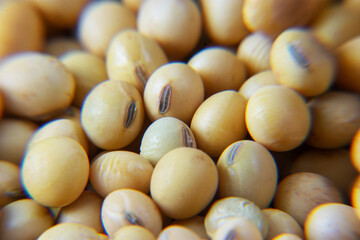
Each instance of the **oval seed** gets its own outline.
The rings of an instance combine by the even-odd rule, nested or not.
[[[234,145],[231,150],[229,155],[228,155],[229,157],[227,163],[230,165],[234,163],[235,161],[235,159],[234,161],[235,157],[241,148],[243,144],[242,142],[237,143],[239,144],[234,144]]]
[[[132,212],[128,211],[125,214],[125,218],[132,224],[134,225],[143,226],[140,222],[140,221]]]
[[[310,64],[308,60],[306,59],[304,55],[295,45],[290,43],[288,47],[288,50],[290,54],[295,60],[302,68],[308,68]]]
[[[170,84],[168,84],[164,87],[163,87],[160,93],[160,95],[158,105],[159,113],[162,114],[166,113],[168,111],[170,104],[171,98],[172,88]]]
[[[145,86],[147,81],[149,77],[149,75],[146,71],[143,65],[142,65],[137,62],[135,64],[135,74],[138,80],[143,87]]]
[[[184,126],[182,130],[183,134],[184,145],[187,147],[196,147],[195,144],[193,137],[192,139],[192,134],[190,133],[190,129],[188,129],[188,128]]]
[[[133,121],[135,118],[137,108],[136,103],[133,99],[127,106],[126,115],[125,113],[124,122],[124,127],[127,128],[133,123]]]

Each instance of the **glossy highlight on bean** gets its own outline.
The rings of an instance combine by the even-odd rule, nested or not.
[[[146,71],[143,65],[142,65],[137,62],[135,64],[135,73],[137,77],[137,78],[142,85],[145,86],[147,81],[149,77],[149,75]]]
[[[288,47],[288,50],[290,54],[302,68],[308,68],[310,64],[306,58],[305,58],[304,54],[300,52],[298,48],[293,44],[290,43]]]
[[[124,127],[126,128],[130,127],[133,122],[135,118],[137,108],[136,103],[133,99],[127,106],[127,108],[124,120]]]
[[[172,88],[170,84],[167,84],[166,86],[162,88],[159,99],[158,105],[158,109],[160,114],[165,114],[168,110],[170,106],[171,96],[172,92]]]
[[[191,135],[190,132],[190,131],[187,127],[183,127],[182,131],[183,133],[184,145],[187,147],[195,147],[194,140]]]
[[[125,218],[133,225],[135,225],[142,226],[142,225],[137,217],[132,213],[128,211],[128,212],[125,213]]]
[[[228,161],[227,161],[230,165],[234,163],[235,162],[234,158],[235,160],[235,157],[241,148],[243,144],[243,143],[240,142],[240,143],[234,145],[231,150],[229,155],[228,156]]]

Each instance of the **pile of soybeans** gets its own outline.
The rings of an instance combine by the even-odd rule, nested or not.
[[[360,240],[360,0],[59,0],[0,0],[0,240],[265,240]]]

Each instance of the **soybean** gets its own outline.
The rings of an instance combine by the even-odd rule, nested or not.
[[[105,197],[101,211],[101,217],[106,233],[111,236],[116,233],[116,231],[122,227],[130,225],[138,225],[144,227],[150,231],[154,236],[158,236],[162,228],[162,217],[159,209],[152,199],[147,195],[139,191],[131,189],[120,189],[112,192]]]
[[[143,96],[146,112],[151,121],[154,121],[163,117],[175,117],[188,124],[189,124],[194,113],[198,107],[204,100],[204,85],[201,78],[198,73],[189,66],[183,63],[178,62],[174,62],[163,65],[154,71],[150,77],[145,87]]]
[[[305,101],[301,95],[288,87],[279,85],[263,87],[253,94],[249,99],[246,106],[245,119],[248,132],[255,141],[263,145],[270,150],[275,151],[288,151],[297,147],[303,143],[306,139],[310,130],[311,124],[311,116],[310,111]]]
[[[172,60],[178,61],[185,57],[194,49],[200,38],[202,24],[201,19],[200,11],[197,5],[192,0],[149,0],[140,5],[137,16],[137,27],[140,33],[141,33],[148,37],[157,41],[164,50],[169,58]]]
[[[205,100],[197,109],[192,118],[190,127],[193,133],[197,142],[198,148],[204,151],[212,157],[217,157],[232,143],[244,139],[247,133],[245,122],[245,113],[246,101],[244,97],[236,91],[231,90],[227,90],[215,94]]]
[[[122,150],[115,151],[101,152],[92,160],[90,171],[90,181],[95,191],[103,197],[105,197],[111,192],[119,189],[128,188],[135,189],[148,194],[150,190],[150,181],[153,170],[153,167],[149,161],[136,153]]]
[[[85,100],[81,112],[81,123],[85,132],[91,141],[99,148],[107,150],[112,150],[119,149],[128,145],[136,138],[140,131],[144,120],[144,105],[140,94],[137,90],[136,87],[124,81],[114,81],[108,80],[102,82],[94,87]]]
[[[147,37],[133,29],[125,29],[116,34],[112,39],[109,45],[106,56],[106,69],[110,79],[113,80],[119,80],[126,81],[132,84],[142,93],[149,77],[156,69],[168,62],[167,56],[164,51],[156,41]]]

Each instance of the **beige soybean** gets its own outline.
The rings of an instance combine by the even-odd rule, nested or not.
[[[274,207],[283,211],[291,215],[302,227],[304,224],[307,216],[313,208],[324,203],[335,202],[340,203],[343,201],[341,193],[329,179],[319,174],[307,172],[297,172],[289,175],[280,181],[278,185],[277,192],[274,199]]]
[[[28,142],[36,130],[38,129],[38,125],[31,121],[30,120],[13,118],[3,118],[0,122],[0,158],[17,164],[20,164],[23,158]]]
[[[80,123],[80,122],[68,119],[56,119],[58,120],[53,120],[46,123],[36,130],[32,135],[27,144],[27,148],[30,148],[37,143],[47,138],[60,136],[67,137],[71,138],[79,142],[86,152],[88,151],[88,141]]]
[[[164,215],[176,219],[183,219],[193,217],[207,207],[215,195],[218,184],[218,174],[213,160],[204,152],[198,149],[186,147],[179,147],[168,152],[161,158],[155,167],[151,178],[150,191],[153,200],[157,204]]]
[[[217,167],[219,175],[219,185],[217,195],[221,198],[232,196],[245,198],[253,202],[261,208],[268,207],[275,194],[278,178],[277,167],[274,159],[269,151],[260,144],[250,140],[242,140],[234,143],[227,147],[222,153],[217,162]],[[255,192],[254,189],[258,189]]]
[[[262,213],[261,209],[255,204],[251,201],[244,198],[236,197],[228,197],[219,199],[212,204],[205,217],[205,227],[209,237],[213,238],[217,230],[221,225],[225,224],[228,219],[232,219],[234,217],[243,217],[249,220],[254,224],[255,224],[260,231],[263,238],[265,238],[268,232],[269,228],[268,222],[266,218]]]
[[[71,29],[75,28],[79,16],[82,10],[85,6],[91,0],[79,0],[75,1],[71,0],[64,0],[60,1],[54,0],[30,0],[36,7],[39,11],[46,22],[52,26],[62,28],[67,28]]]
[[[119,150],[117,151],[102,152],[92,160],[90,171],[90,182],[95,191],[103,197],[105,197],[114,190],[125,188],[135,189],[148,194],[150,190],[150,181],[153,170],[152,164],[146,159],[136,153],[128,151]]]
[[[155,236],[158,236],[162,228],[162,217],[159,209],[153,200],[147,195],[139,191],[131,189],[120,189],[112,192],[105,197],[102,207],[101,216],[104,228],[107,234],[110,236],[114,235],[118,229],[125,226],[132,225],[138,225],[147,229]]]
[[[348,193],[349,189],[357,175],[357,172],[353,166],[351,161],[350,156],[349,150],[341,148],[337,149],[331,149],[327,150],[311,149],[301,152],[295,159],[290,168],[290,173],[301,172],[312,172],[320,174],[328,178],[335,184],[338,189],[344,193]]]
[[[79,223],[59,223],[61,224],[57,224],[43,232],[38,239],[39,240],[57,240],[82,239],[101,240],[105,240],[109,239],[108,236],[102,234],[98,234],[95,229]]]
[[[255,74],[249,78],[243,83],[239,89],[239,93],[243,95],[247,101],[258,89],[259,89],[264,86],[271,85],[277,85],[279,84],[274,74],[271,70],[267,70]]]
[[[175,117],[188,124],[189,124],[194,113],[198,107],[204,100],[204,86],[201,78],[199,74],[189,66],[186,64],[178,62],[172,62],[164,65],[155,70],[148,80],[144,90],[143,98],[147,115],[152,122],[160,118],[169,116],[170,117]]]
[[[272,208],[268,208],[266,209],[262,209],[263,214],[266,216],[269,224],[269,231],[266,240],[270,240],[276,237],[281,234],[285,233],[289,233],[294,234],[300,238],[298,239],[302,239],[304,236],[303,230],[302,228],[297,222],[294,218],[285,212],[278,209]]]
[[[86,153],[82,146],[76,141],[67,137],[52,137],[43,140],[31,147],[24,158],[21,170],[21,178],[23,185],[27,192],[33,199],[42,204],[49,207],[63,207],[75,201],[82,193],[88,181],[89,173],[89,161]]]
[[[84,48],[98,56],[105,57],[107,49],[112,38],[120,30],[128,28],[136,28],[136,14],[122,4],[122,3],[114,1],[92,1],[87,4],[81,13],[78,20],[77,33],[77,37]]]
[[[45,40],[45,26],[39,13],[31,3],[24,1],[1,1],[0,6],[0,59],[1,59],[12,54],[24,51],[40,51],[43,47]]]
[[[70,51],[81,50],[82,50],[82,48],[79,42],[75,38],[69,37],[57,36],[59,37],[54,37],[47,39],[43,51],[48,54],[51,55],[58,57]]]
[[[33,52],[23,52],[5,59],[0,66],[0,86],[4,99],[6,112],[17,116],[40,120],[47,120],[64,110],[71,104],[75,91],[75,80],[71,73],[57,58],[44,54]]]
[[[248,76],[251,76],[259,72],[271,69],[270,62],[270,55],[271,47],[273,43],[273,39],[269,36],[262,32],[256,31],[246,36],[240,43],[237,49],[236,55],[243,63],[245,65]]]
[[[152,233],[147,229],[138,225],[128,225],[118,229],[111,237],[112,240],[156,240],[156,239],[153,233]]]
[[[140,131],[144,121],[144,108],[141,96],[134,86],[124,81],[114,81],[108,80],[102,82],[92,89],[85,100],[81,112],[81,122],[84,130],[90,140],[99,148],[109,150],[119,149],[128,145],[136,138]]]
[[[106,67],[110,80],[119,80],[126,81],[134,85],[142,95],[145,86],[150,75],[158,68],[168,62],[167,57],[165,53],[158,43],[154,40],[144,36],[144,35],[133,29],[125,29],[116,34],[112,39],[108,48],[106,56]]]
[[[310,129],[311,119],[310,111],[301,95],[288,87],[277,85],[267,86],[261,88],[250,97],[247,103],[245,115],[246,124],[248,131],[253,139],[267,148],[272,151],[288,151],[297,147],[302,144],[307,136]]]
[[[244,26],[242,10],[244,0],[236,1],[208,0],[200,0],[204,24],[204,28],[207,35],[214,43],[221,45],[227,45],[231,46],[239,43],[250,31]]]
[[[0,239],[23,240],[29,240],[36,239],[46,230],[51,227],[54,223],[54,219],[49,210],[35,201],[31,199],[22,199],[11,203],[5,206],[1,209],[0,228]]]
[[[258,227],[250,220],[244,217],[229,217],[224,220],[224,221],[218,229],[217,229],[213,238],[213,240],[226,240],[230,239],[235,240],[246,240],[250,239],[255,240],[262,240],[263,238],[261,233]]]
[[[360,71],[359,67],[360,61],[360,35],[347,41],[339,46],[335,51],[337,61],[338,71],[337,77],[335,83],[336,86],[342,89],[355,92],[360,94],[360,81],[357,80],[360,78]]]
[[[189,61],[188,60],[188,65],[194,69],[200,76],[204,84],[205,92],[205,98],[206,98],[218,92],[225,90],[238,90],[245,80],[246,78],[246,70],[244,65],[236,56],[233,52],[226,48],[222,47],[209,47],[211,48],[206,48],[193,55]]]
[[[79,223],[85,225],[94,229],[99,233],[105,232],[104,231],[101,220],[101,209],[103,200],[100,196],[95,193],[88,190],[85,190],[74,202],[62,208],[61,208],[56,220],[57,224],[62,223],[70,222],[71,223]]]
[[[347,41],[356,36],[360,34],[360,28],[356,27],[360,19],[359,14],[355,11],[346,7],[341,4],[336,5],[330,5],[316,17],[311,25],[311,30],[316,38],[325,46],[329,49],[335,49]]]
[[[0,206],[1,208],[8,204],[21,198],[25,196],[24,192],[23,191],[20,179],[20,168],[17,164],[3,160],[0,160]]]
[[[180,147],[190,147],[195,148],[197,147],[195,138],[191,130],[185,123],[178,119],[173,117],[164,117],[155,121],[148,127],[143,135],[141,140],[140,151],[140,155],[148,160],[155,166],[162,156],[171,150]]]
[[[201,30],[201,20],[200,11],[197,5],[192,0],[147,0],[140,5],[137,16],[137,26],[140,33],[158,42],[171,60],[180,60],[185,57],[194,49],[200,38]]]
[[[346,91],[340,91],[332,90],[322,95],[312,99],[308,102],[308,106],[311,111],[313,120],[311,130],[306,142],[310,146],[323,149],[329,149],[341,147],[348,145],[351,141],[356,132],[360,127],[360,97],[358,94]]]
[[[360,239],[360,220],[356,213],[356,210],[352,207],[348,205],[337,203],[326,203],[328,204],[323,204],[317,207],[311,211],[306,220],[304,228],[305,234],[306,239],[312,240],[339,239]]]
[[[304,1],[294,0],[271,0],[267,1],[257,0],[245,0],[243,7],[243,17],[245,25],[250,31],[261,31],[271,35],[276,36],[286,29],[295,26],[305,26],[325,7],[331,2],[328,0],[308,0]]]
[[[276,77],[277,81],[281,84],[292,88],[299,92],[306,97],[317,96],[327,91],[331,86],[333,84],[336,72],[336,64],[334,60],[334,56],[322,46],[309,30],[306,30],[302,28],[290,28],[283,32],[275,39],[271,49],[270,58],[271,67]]]
[[[157,240],[181,240],[185,239],[190,240],[201,240],[199,236],[194,232],[190,229],[187,228],[183,226],[174,225],[170,225],[162,230],[157,238]]]
[[[108,79],[105,63],[105,61],[100,57],[85,51],[73,50],[75,51],[70,51],[63,55],[59,58],[62,63],[68,68],[73,75],[75,80],[76,85],[75,96],[74,94],[73,105],[74,105],[80,108],[82,106],[83,102],[87,95],[94,86],[103,81]]]
[[[236,91],[230,90],[226,90],[215,94],[205,100],[197,109],[192,119],[190,127],[194,134],[198,148],[204,151],[212,157],[216,157],[220,156],[224,149],[234,142],[244,139],[247,133],[245,122],[245,113],[246,101],[244,97]]]
[[[180,219],[176,220],[171,223],[173,225],[178,225],[183,226],[193,231],[198,234],[201,238],[202,239],[209,239],[208,235],[207,235],[204,223],[205,217],[200,215],[196,215],[196,216],[190,218],[184,219]]]

